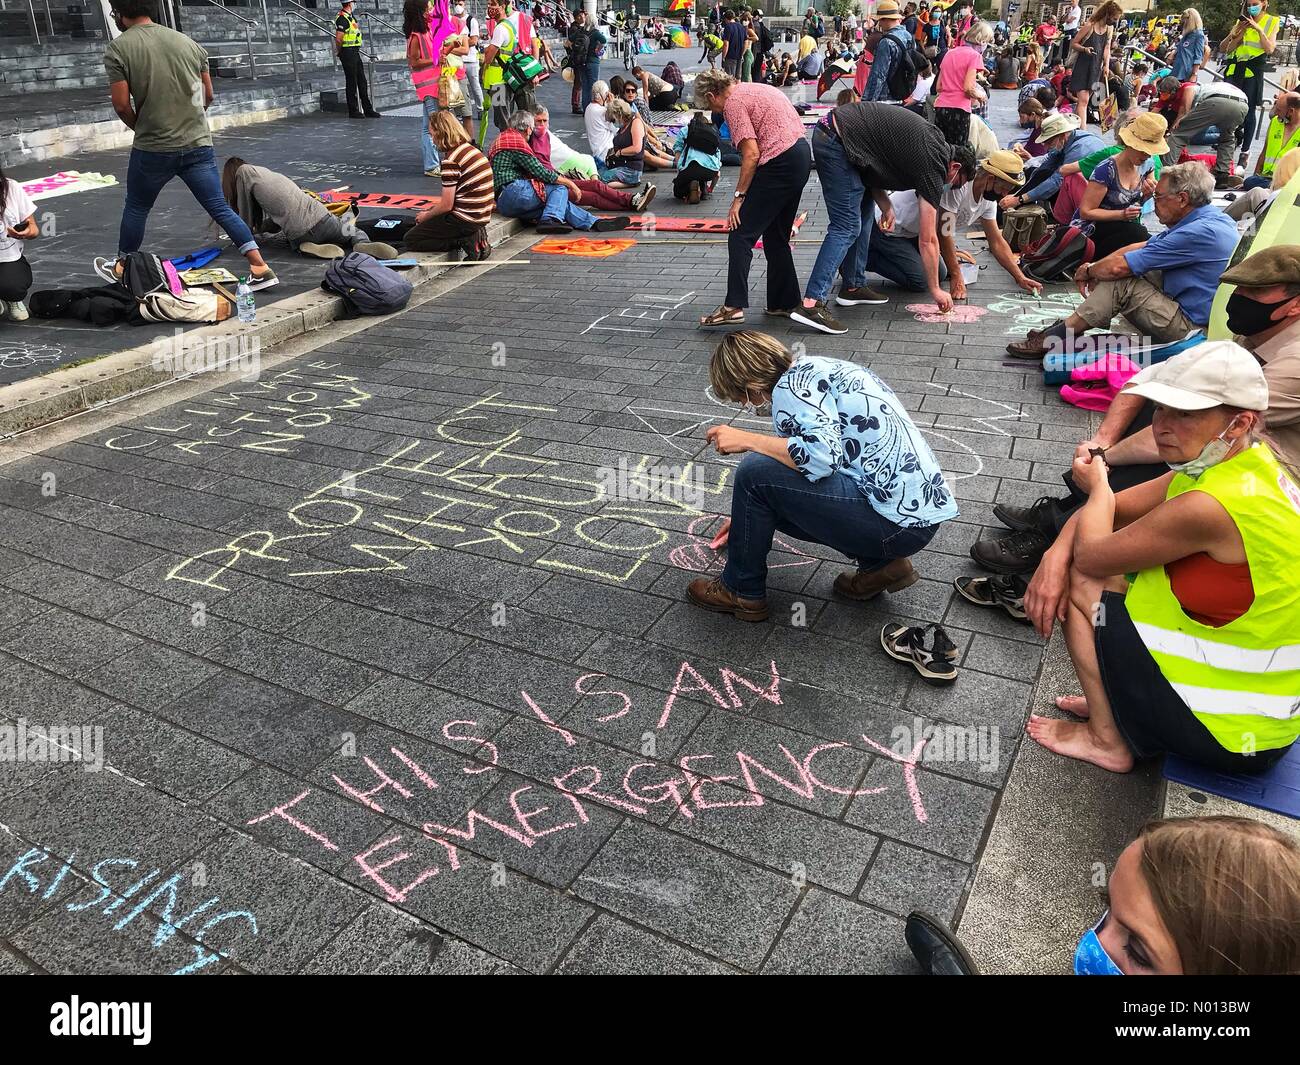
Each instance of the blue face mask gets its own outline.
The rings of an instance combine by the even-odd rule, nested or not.
[[[1122,971],[1107,954],[1097,935],[1097,930],[1101,928],[1110,912],[1106,911],[1096,925],[1085,933],[1078,946],[1074,958],[1074,975],[1124,975]]]
[[[1262,12],[1262,5],[1251,5],[1247,8],[1248,14],[1252,17],[1256,17]]]

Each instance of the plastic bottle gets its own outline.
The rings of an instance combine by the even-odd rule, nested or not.
[[[244,277],[239,281],[236,294],[237,300],[238,318],[240,322],[254,322],[256,317],[255,296],[248,283],[248,278]]]

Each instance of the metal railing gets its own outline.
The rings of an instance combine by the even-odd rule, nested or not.
[[[252,40],[252,27],[257,24],[255,20],[242,16],[214,0],[202,0],[216,9],[240,21],[244,25],[245,38],[251,78],[257,78],[256,60]]]
[[[332,41],[336,41],[336,31],[333,25],[327,25],[314,19],[311,11],[294,0],[279,0],[289,13],[300,18],[310,26],[326,34]],[[363,40],[362,53],[368,64],[368,77],[372,90],[375,84],[374,67],[378,57],[373,45],[367,45]],[[295,40],[292,31],[293,22],[291,18],[290,23],[290,57],[293,67],[295,84],[298,80],[298,71]],[[337,48],[331,52],[338,59]],[[362,13],[367,17],[373,17],[366,13]]]

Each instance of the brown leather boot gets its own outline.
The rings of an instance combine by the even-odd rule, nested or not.
[[[885,567],[875,571],[860,571],[839,574],[834,581],[834,591],[844,597],[855,600],[865,600],[873,598],[885,590],[894,593],[909,587],[919,579],[908,557],[890,561]]]
[[[760,622],[767,619],[769,613],[766,599],[743,599],[735,595],[722,583],[720,578],[698,578],[690,583],[687,590],[688,598],[696,605],[707,610],[732,614],[739,620],[750,622]]]

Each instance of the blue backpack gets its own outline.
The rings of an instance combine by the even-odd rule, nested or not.
[[[403,309],[412,295],[412,285],[395,271],[385,266],[369,254],[353,252],[331,262],[326,271],[320,287],[343,297],[348,310],[348,317],[389,314]]]

